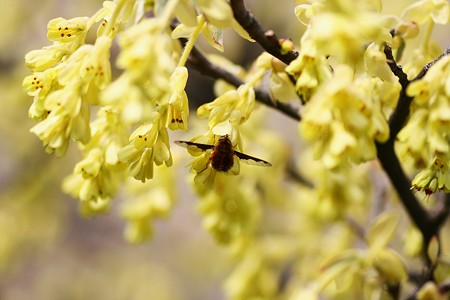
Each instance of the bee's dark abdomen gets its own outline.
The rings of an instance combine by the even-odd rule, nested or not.
[[[227,153],[226,154],[217,152],[213,152],[210,157],[210,161],[212,168],[218,171],[222,172],[226,172],[231,169],[234,163],[234,161],[233,152]]]

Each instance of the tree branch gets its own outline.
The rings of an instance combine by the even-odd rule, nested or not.
[[[274,32],[270,30],[268,31],[263,30],[263,29],[258,22],[253,16],[245,7],[243,0],[231,0],[230,3],[234,16],[237,21],[249,34],[264,50],[285,63],[288,64],[294,60],[298,56],[298,52],[294,51],[289,52],[285,54],[281,54],[281,47],[279,41]]]
[[[396,108],[392,114],[389,119],[390,135],[390,140],[394,140],[401,129],[403,127],[404,123],[409,115],[410,109],[410,105],[413,99],[406,94],[406,90],[410,82],[408,79],[401,66],[397,65],[393,56],[392,50],[390,46],[386,45],[384,49],[388,64],[391,70],[398,78],[402,88],[399,97]]]
[[[394,187],[403,205],[413,222],[422,234],[427,245],[432,236],[435,234],[429,213],[423,208],[411,190],[411,185],[406,175],[403,171],[399,161],[394,151],[393,141],[388,141],[386,144],[376,143],[378,158],[382,166]]]

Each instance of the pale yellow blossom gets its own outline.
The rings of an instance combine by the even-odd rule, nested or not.
[[[68,20],[60,17],[50,21],[47,26],[48,31],[47,36],[49,40],[61,43],[74,43],[81,44],[84,40],[86,33],[88,18],[86,17],[81,17],[70,19]]]

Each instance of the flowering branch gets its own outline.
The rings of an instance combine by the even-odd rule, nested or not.
[[[424,245],[427,246],[432,237],[437,235],[440,228],[447,218],[450,210],[447,198],[445,207],[437,213],[431,214],[422,207],[417,199],[412,192],[410,187],[411,185],[406,175],[403,171],[394,150],[394,143],[397,135],[404,125],[409,115],[411,102],[414,99],[406,94],[406,89],[411,82],[423,78],[432,65],[446,55],[450,54],[450,47],[443,54],[433,61],[427,64],[417,76],[411,81],[407,80],[407,75],[403,72],[402,67],[397,64],[392,54],[392,48],[387,44],[384,50],[388,63],[393,73],[397,76],[402,87],[397,105],[389,120],[389,125],[391,134],[389,139],[385,144],[377,143],[378,158],[394,186],[403,204],[409,215],[424,237]]]
[[[230,3],[235,18],[238,22],[249,34],[252,38],[256,40],[261,47],[267,52],[287,64],[291,62],[298,56],[298,52],[293,51],[283,54],[281,48],[279,41],[273,31],[264,31],[260,24],[246,8],[242,0],[231,0]]]
[[[431,62],[424,66],[420,73],[411,81],[408,80],[407,75],[403,71],[402,67],[396,63],[392,53],[392,48],[388,45],[386,45],[384,50],[387,60],[387,62],[392,71],[399,79],[399,83],[401,84],[402,88],[397,106],[389,119],[389,123],[391,135],[390,139],[395,139],[399,131],[400,131],[409,115],[410,109],[410,105],[413,98],[406,94],[406,90],[409,84],[413,81],[419,80],[424,77],[432,65],[433,65],[442,58],[450,53],[450,47],[442,54],[437,58]]]
[[[194,47],[188,60],[188,66],[194,68],[202,74],[210,77],[214,79],[222,79],[226,81],[236,87],[238,87],[244,83],[243,81],[233,74],[229,72],[225,69],[211,63],[198,49]],[[255,88],[255,94],[256,98],[259,102],[276,109],[293,119],[299,121],[301,120],[298,110],[291,106],[287,104],[282,103],[272,99],[272,97],[266,92],[260,89]],[[187,41],[184,39],[180,39],[183,44]]]

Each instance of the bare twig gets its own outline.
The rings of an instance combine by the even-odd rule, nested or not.
[[[384,50],[387,60],[387,62],[392,72],[399,78],[399,82],[402,88],[400,94],[398,102],[396,107],[389,119],[390,135],[390,140],[394,140],[400,130],[403,126],[409,114],[410,109],[410,105],[413,99],[406,94],[406,90],[410,82],[408,79],[401,66],[397,65],[393,56],[391,47],[388,45],[386,45]]]
[[[257,41],[260,46],[267,52],[271,54],[275,57],[287,64],[291,62],[298,56],[298,52],[294,51],[289,52],[285,54],[281,54],[281,48],[278,39],[273,31],[265,31],[258,22],[253,16],[245,7],[243,0],[231,0],[230,3],[235,18],[240,25],[248,32],[251,37]]]

